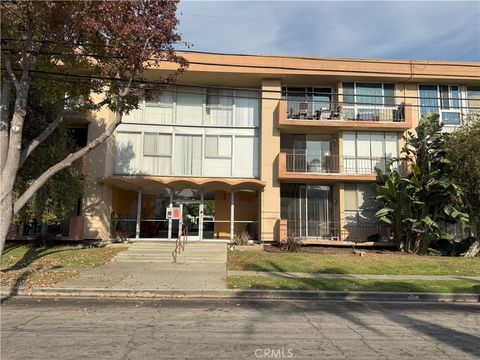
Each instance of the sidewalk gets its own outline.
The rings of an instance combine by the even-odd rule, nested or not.
[[[339,274],[317,273],[286,272],[271,272],[249,271],[239,271],[233,270],[228,272],[228,276],[256,276],[277,278],[310,279],[360,279],[383,280],[460,280],[480,281],[480,277],[462,276],[440,276],[418,275],[375,275],[353,274]]]
[[[75,289],[91,289],[116,290],[131,289],[135,291],[152,290],[179,290],[183,289],[196,290],[227,290],[226,277],[226,254],[227,250],[225,244],[208,244],[188,243],[184,252],[180,253],[177,263],[173,263],[171,254],[174,244],[150,243],[136,243],[130,245],[128,250],[119,254],[109,263],[98,268],[94,268],[84,271],[76,278],[56,284],[54,288]]]

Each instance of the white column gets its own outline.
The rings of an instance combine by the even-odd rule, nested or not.
[[[199,206],[199,239],[200,241],[203,240],[203,222],[204,204],[204,194],[202,189],[201,194],[201,202]]]
[[[178,236],[179,238],[182,234],[183,220],[183,204],[180,204],[180,216],[178,230]]]
[[[142,190],[139,190],[137,193],[137,207],[136,226],[136,234],[135,238],[138,239],[140,238],[140,230],[141,214],[142,196]]]
[[[168,220],[168,240],[171,240],[172,238],[172,220],[171,216]],[[169,209],[171,210],[173,206],[173,189],[169,189],[170,195],[169,205]]]
[[[230,212],[230,240],[233,241],[234,237],[234,192],[232,189],[231,193],[231,197]]]

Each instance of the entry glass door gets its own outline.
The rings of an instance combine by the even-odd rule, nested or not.
[[[175,193],[174,194],[173,207],[182,207],[182,221],[181,219],[182,226],[187,228],[188,234],[188,238],[194,240],[199,240],[200,224],[200,217],[201,193],[202,192],[190,189],[186,189]],[[172,231],[171,238],[174,239],[178,236],[180,221],[175,219],[172,223]]]
[[[182,205],[183,209],[182,216],[183,226],[187,228],[189,238],[198,239],[199,237],[200,211],[199,213],[201,201],[193,201],[191,202],[184,202]]]

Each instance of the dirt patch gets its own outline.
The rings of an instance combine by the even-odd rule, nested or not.
[[[299,253],[308,253],[331,254],[352,254],[353,247],[335,247],[327,246],[309,245],[305,245],[300,248]],[[395,250],[389,249],[390,250],[382,249],[377,249],[361,248],[361,251],[367,253],[388,254],[393,255],[404,256],[408,254],[406,254]],[[276,253],[287,253],[289,252],[283,251],[280,247],[273,245],[264,245],[263,249],[265,252]],[[359,250],[359,247],[355,247],[355,249]]]

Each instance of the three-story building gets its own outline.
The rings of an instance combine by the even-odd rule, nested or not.
[[[389,241],[390,230],[375,220],[377,205],[375,199],[376,168],[384,169],[390,159],[399,156],[405,131],[414,129],[425,112],[438,112],[447,132],[461,125],[470,111],[480,111],[480,74],[479,63],[235,55],[187,52],[182,54],[191,62],[188,71],[178,77],[177,84],[164,89],[161,93],[145,91],[140,107],[126,115],[112,138],[88,156],[89,179],[85,188],[83,207],[83,238],[105,238],[120,235],[138,239],[175,239],[182,225],[188,228],[189,236],[201,240],[224,240],[243,237],[267,242],[288,236],[297,236],[314,243],[362,242],[372,244]],[[94,138],[114,117],[105,109],[93,116],[89,128],[89,138]],[[145,80],[154,80],[157,73],[174,70],[174,65],[166,63],[159,69],[150,69]],[[172,207],[182,208],[182,220],[168,219],[167,210]]]

